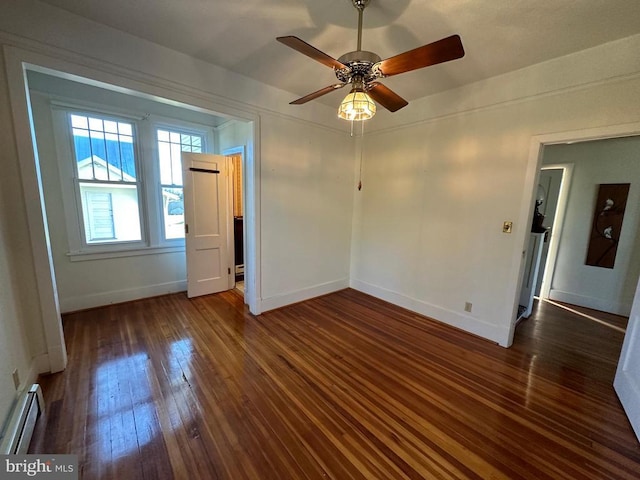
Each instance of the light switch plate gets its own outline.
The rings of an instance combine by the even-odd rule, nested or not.
[[[503,233],[511,233],[512,231],[513,222],[509,221],[505,221],[503,224]]]

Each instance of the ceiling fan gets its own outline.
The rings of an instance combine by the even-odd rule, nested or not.
[[[361,50],[363,13],[370,0],[351,0],[358,13],[357,50],[342,55],[337,60],[295,36],[276,37],[278,41],[299,52],[333,69],[337,78],[341,82],[326,87],[291,102],[294,105],[300,105],[348,85],[353,87],[341,104],[337,114],[342,118],[357,121],[372,118],[377,107],[371,98],[388,110],[394,112],[408,105],[407,101],[377,80],[383,78],[442,63],[463,57],[465,53],[459,35],[454,35],[383,60],[376,53]]]

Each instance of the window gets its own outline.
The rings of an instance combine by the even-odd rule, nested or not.
[[[69,257],[73,261],[184,250],[184,212],[181,152],[206,153],[210,150],[212,131],[209,127],[184,121],[150,115],[125,116],[103,113],[94,110],[86,111],[69,106],[55,104],[52,108],[62,190],[62,194],[69,245]]]
[[[203,136],[173,130],[157,129],[158,155],[161,187],[164,235],[166,240],[184,238],[184,212],[181,152],[187,152],[202,153],[203,143]]]
[[[91,115],[69,114],[73,138],[76,178],[82,213],[85,240],[86,244],[141,241],[142,237],[140,218],[139,186],[137,180],[133,124],[127,122]]]

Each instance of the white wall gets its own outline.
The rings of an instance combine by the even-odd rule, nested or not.
[[[354,142],[346,133],[348,126],[341,130],[323,127],[316,124],[269,112],[262,112],[260,119],[261,160],[260,175],[262,229],[260,236],[262,265],[260,278],[262,307],[264,311],[347,287],[349,283],[349,254],[353,201],[352,191],[355,187],[353,166]],[[231,122],[216,128],[220,153],[229,148],[246,145],[251,136],[245,124],[235,125]],[[246,158],[250,161],[252,150],[249,142]],[[282,138],[282,143],[264,140]]]
[[[12,376],[13,369],[18,369],[23,385],[34,380],[36,372],[33,368],[32,359],[44,353],[46,349],[43,330],[38,309],[38,299],[33,287],[33,261],[30,249],[24,199],[16,157],[16,146],[11,125],[11,121],[6,80],[4,75],[0,75],[0,122],[5,128],[0,129],[0,164],[2,171],[0,178],[0,431],[16,396]],[[4,72],[4,57],[0,51],[0,69]]]
[[[262,141],[261,171],[262,263],[262,297],[265,310],[348,287],[352,212],[354,180],[352,141],[344,133],[315,127],[307,123],[280,116],[264,115],[261,124],[261,138],[279,138],[284,132],[286,145]]]
[[[640,136],[564,145],[551,145],[544,149],[543,164],[574,163],[574,168],[564,223],[549,298],[622,315],[629,316],[640,271],[640,240],[638,229],[640,217]],[[585,265],[598,186],[602,183],[631,183],[614,269]]]
[[[355,287],[505,345],[510,343],[523,246],[530,224],[528,214],[533,204],[533,187],[537,165],[537,152],[529,153],[535,136],[636,122],[640,119],[640,63],[636,55],[640,37],[628,39],[411,103],[406,114],[382,117],[377,131],[365,137],[364,188],[356,197],[351,283]],[[514,221],[513,234],[502,234],[502,221]],[[473,304],[472,313],[464,312],[465,301]]]

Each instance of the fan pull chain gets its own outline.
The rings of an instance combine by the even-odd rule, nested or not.
[[[362,188],[362,169],[363,161],[364,139],[364,121],[362,121],[361,134],[360,154],[359,175],[358,190],[359,192]]]

